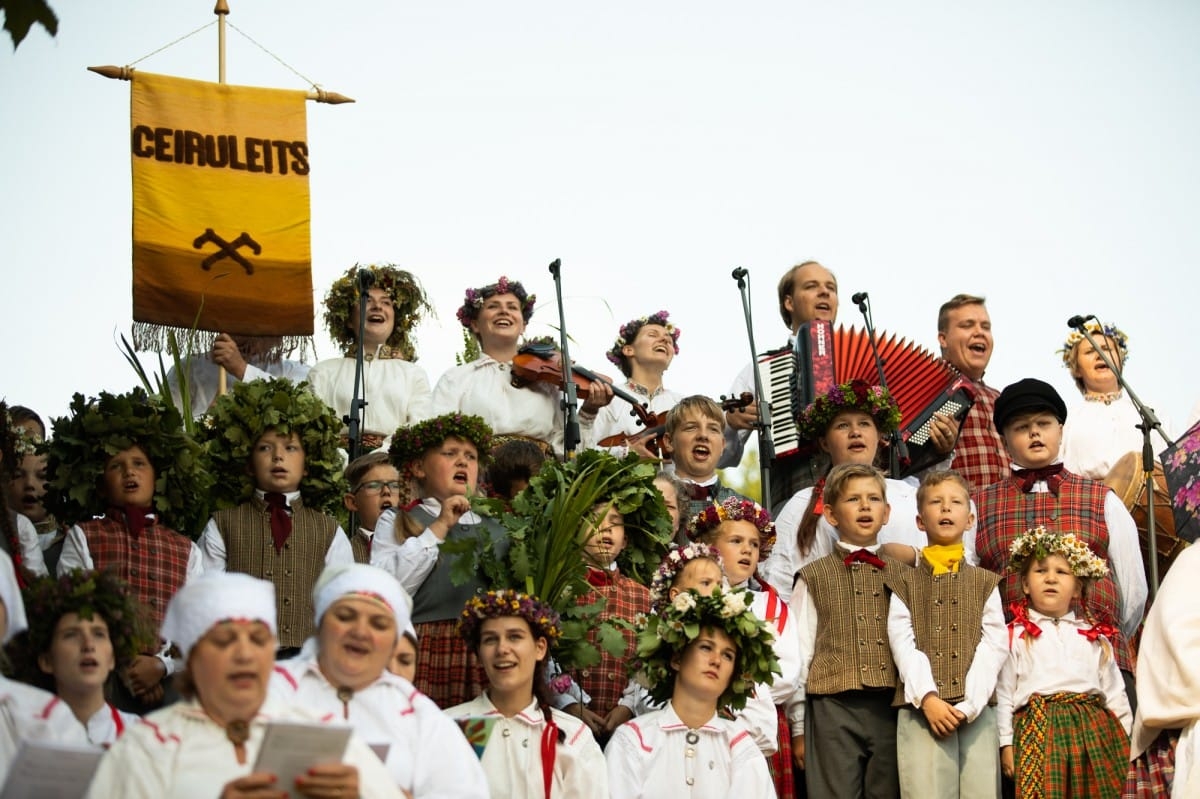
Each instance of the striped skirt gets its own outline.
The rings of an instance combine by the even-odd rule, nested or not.
[[[1179,730],[1163,730],[1145,751],[1136,759],[1130,763],[1122,799],[1153,799],[1170,796],[1174,777],[1175,750],[1179,737]]]
[[[472,700],[479,696],[486,685],[486,676],[475,655],[456,631],[457,619],[419,623],[415,625],[419,642],[415,686],[443,709]]]
[[[1017,711],[1014,720],[1014,755],[1017,799],[1074,799],[1079,796],[1094,799],[1115,799],[1121,796],[1128,767],[1129,740],[1118,719],[1103,706],[1103,696],[1063,692],[1045,696],[1035,694],[1026,706]]]

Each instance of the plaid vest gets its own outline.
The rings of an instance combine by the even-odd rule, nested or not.
[[[887,583],[896,595],[910,610],[917,648],[927,656],[940,699],[952,704],[962,700],[965,695],[965,678],[982,637],[982,617],[987,600],[999,582],[999,576],[989,571],[963,563],[957,572],[935,575],[923,557],[918,568],[902,570],[899,580]],[[906,706],[902,681],[898,682],[895,706]]]
[[[130,584],[136,598],[149,607],[156,631],[160,628],[168,602],[185,583],[189,558],[193,544],[187,537],[156,522],[147,524],[141,537],[134,539],[119,511],[111,511],[105,517],[80,523],[93,563],[97,569],[115,569],[117,575]]]
[[[1000,586],[1007,621],[1011,621],[1010,604],[1024,600],[1019,575],[1006,573],[1012,541],[1025,530],[1042,524],[1051,531],[1076,533],[1096,555],[1108,561],[1108,536],[1104,505],[1108,489],[1105,485],[1063,470],[1064,479],[1057,497],[1050,492],[1023,494],[1017,479],[1011,476],[978,492],[975,497],[979,519],[976,540],[976,547],[981,566],[1004,576]],[[1119,592],[1110,572],[1109,576],[1090,582],[1084,593],[1084,610],[1093,621],[1108,623],[1119,629],[1121,620]],[[1127,639],[1119,633],[1112,643],[1118,664],[1122,670],[1131,670],[1133,662]]]
[[[323,512],[304,507],[299,498],[291,504],[293,531],[281,551],[277,553],[272,538],[269,507],[257,496],[233,508],[215,512],[213,516],[226,547],[227,571],[242,572],[272,582],[276,589],[278,637],[280,647],[300,647],[315,630],[312,590],[325,565],[325,559],[337,530],[337,520]]]
[[[1001,436],[995,429],[993,419],[995,402],[1000,392],[976,380],[972,385],[975,395],[975,401],[962,423],[959,436],[955,446],[952,468],[957,471],[967,480],[972,492],[977,492],[1011,474],[1011,461]]]
[[[619,657],[610,654],[600,646],[597,630],[593,628],[588,632],[587,639],[599,651],[600,659],[598,664],[581,669],[577,675],[579,684],[591,697],[590,709],[603,716],[616,707],[629,680],[628,663],[636,650],[636,635],[632,629],[622,629],[621,634],[625,641],[625,654]],[[646,587],[628,577],[614,573],[612,585],[598,587],[592,586],[590,591],[578,598],[577,603],[582,605],[593,604],[600,595],[606,599],[606,603],[597,620],[597,624],[609,619],[618,618],[632,622],[637,613],[650,613],[650,593]]]
[[[807,583],[808,597],[815,607],[818,618],[814,655],[809,668],[806,692],[811,695],[826,695],[861,689],[895,688],[897,678],[887,634],[889,594],[884,582],[896,582],[902,567],[896,562],[886,557],[887,565],[883,571],[866,564],[845,565],[844,559],[847,553],[840,549],[811,563],[798,571]]]

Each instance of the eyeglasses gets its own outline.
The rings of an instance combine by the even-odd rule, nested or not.
[[[383,489],[386,487],[390,493],[398,493],[400,489],[401,485],[400,481],[386,481],[374,480],[362,483],[355,489],[353,493],[357,493],[360,491],[364,491],[368,493],[375,494],[382,493]]]

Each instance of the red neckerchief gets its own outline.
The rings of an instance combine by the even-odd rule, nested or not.
[[[292,533],[293,525],[291,516],[288,512],[288,501],[284,494],[277,492],[270,492],[264,494],[264,501],[270,509],[270,520],[273,543],[277,553],[281,552],[283,547]]]
[[[594,587],[601,588],[613,585],[614,579],[611,570],[603,570],[591,567],[588,567],[586,577],[589,584]]]
[[[1065,479],[1061,474],[1064,467],[1061,462],[1037,469],[1014,469],[1014,475],[1020,482],[1020,486],[1023,493],[1031,492],[1036,482],[1045,480],[1050,492],[1057,497],[1061,485]]]
[[[862,563],[871,565],[881,570],[886,569],[886,563],[879,557],[865,548],[859,549],[845,556],[844,562],[847,567],[851,566],[855,563]]]

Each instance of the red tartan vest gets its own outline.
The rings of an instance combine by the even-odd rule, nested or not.
[[[1063,470],[1064,479],[1057,497],[1051,493],[1022,493],[1017,478],[1011,477],[989,486],[976,494],[978,521],[976,547],[981,566],[1004,576],[1000,584],[1006,619],[1011,622],[1010,604],[1023,600],[1019,575],[1006,573],[1012,541],[1027,529],[1041,525],[1052,531],[1076,533],[1096,555],[1108,561],[1108,534],[1104,509],[1108,488],[1102,484]],[[1085,591],[1084,606],[1092,621],[1108,623],[1119,629],[1121,617],[1118,588],[1110,576],[1092,581]],[[1133,663],[1128,642],[1122,634],[1112,642],[1119,668],[1131,672]]]
[[[147,605],[152,613],[155,631],[160,629],[168,602],[186,581],[188,561],[193,544],[187,537],[156,522],[147,524],[141,537],[135,539],[117,510],[100,519],[83,522],[78,525],[86,537],[89,552],[96,569],[115,569],[118,576],[129,583],[137,599]]]
[[[596,647],[600,655],[600,663],[581,669],[578,674],[579,684],[591,697],[590,709],[603,716],[616,707],[629,680],[627,665],[636,650],[636,636],[632,629],[624,629],[620,631],[625,641],[625,655],[617,658],[605,651],[600,645],[597,630],[594,628],[588,632],[587,640]],[[650,613],[650,593],[646,587],[623,575],[615,574],[613,585],[592,588],[589,592],[579,597],[578,604],[584,605],[594,603],[599,595],[605,597],[606,605],[597,620],[597,624],[611,618],[620,618],[632,622],[637,613]]]

